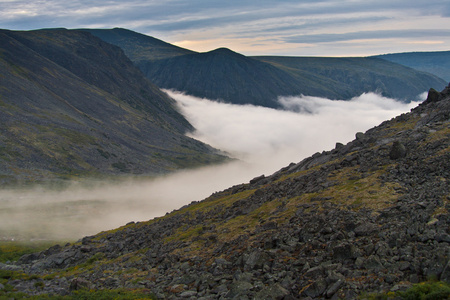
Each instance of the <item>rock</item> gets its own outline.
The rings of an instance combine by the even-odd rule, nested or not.
[[[20,266],[16,265],[12,265],[8,264],[0,263],[0,270],[15,271],[23,271],[23,268]]]
[[[179,296],[182,298],[189,298],[193,297],[197,295],[197,291],[184,291],[186,292],[182,292]]]
[[[376,231],[377,230],[377,226],[375,224],[369,223],[364,223],[361,225],[357,226],[354,230],[355,235],[358,236],[364,236],[369,235]]]
[[[430,88],[429,92],[428,93],[427,99],[425,101],[426,103],[435,102],[439,101],[441,98],[441,93],[440,93],[433,88]]]
[[[91,288],[91,283],[88,281],[82,278],[76,278],[72,280],[70,284],[70,291],[83,289],[88,290]]]
[[[246,281],[236,281],[232,283],[229,289],[231,290],[227,293],[226,298],[233,298],[237,296],[239,296],[246,295],[248,291],[252,289],[254,287],[253,286],[250,282]]]
[[[390,151],[389,154],[390,159],[394,160],[402,158],[406,156],[407,152],[406,148],[401,142],[397,141],[395,141],[392,146]]]
[[[248,270],[261,269],[264,265],[265,263],[269,261],[270,257],[265,253],[260,250],[254,250],[249,256],[246,262],[245,261],[245,265],[244,269],[248,271]]]
[[[374,255],[370,255],[363,263],[363,267],[366,269],[371,270],[378,270],[383,269],[383,266],[378,256]]]
[[[324,279],[320,279],[322,280],[315,281],[304,290],[303,295],[308,297],[315,298],[319,297],[320,296],[326,291],[327,287],[326,281]]]
[[[357,257],[357,249],[353,244],[347,243],[341,243],[339,244],[333,248],[333,258],[339,260],[353,259]]]
[[[450,260],[449,260],[443,270],[440,276],[440,280],[446,282],[450,284]]]
[[[344,280],[340,279],[328,287],[326,294],[327,298],[330,298],[337,292],[344,282]]]
[[[363,140],[365,137],[364,133],[362,132],[358,132],[355,134],[356,140]]]
[[[285,297],[289,295],[289,292],[279,284],[274,284],[263,288],[261,291],[256,294],[255,299],[268,300],[273,300],[271,299],[277,300],[281,300],[285,298]]]

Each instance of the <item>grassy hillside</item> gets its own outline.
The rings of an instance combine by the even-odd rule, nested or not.
[[[174,107],[174,101],[147,80],[118,47],[106,43],[86,32],[62,30],[46,30],[23,32],[1,30],[0,35],[0,125],[2,129],[0,137],[0,183],[15,183],[85,176],[105,176],[117,174],[143,174],[156,175],[179,169],[224,160],[212,148],[183,135],[193,128]]]

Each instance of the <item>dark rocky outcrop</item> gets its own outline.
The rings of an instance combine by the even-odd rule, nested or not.
[[[235,186],[149,222],[131,223],[119,229],[84,238],[76,243],[50,249],[41,253],[23,257],[15,266],[35,275],[58,272],[59,276],[47,281],[42,289],[34,288],[32,282],[12,281],[7,283],[29,294],[42,293],[65,294],[89,281],[91,289],[111,289],[120,287],[131,289],[148,289],[162,299],[354,299],[363,292],[378,292],[397,291],[429,278],[449,281],[450,233],[450,137],[450,95],[447,89],[439,95],[439,101],[426,101],[410,112],[385,122],[361,135],[353,141],[292,164],[269,176],[260,176],[249,183]],[[392,148],[400,148],[399,155],[392,155]]]

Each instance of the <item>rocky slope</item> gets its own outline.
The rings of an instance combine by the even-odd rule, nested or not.
[[[337,143],[335,149],[316,154],[297,163],[293,163],[271,175],[254,178],[248,183],[235,186],[148,222],[130,223],[118,229],[83,238],[77,243],[53,247],[43,252],[24,256],[14,265],[0,265],[4,269],[14,269],[37,275],[27,280],[9,280],[8,284],[17,290],[31,294],[47,293],[68,294],[80,289],[105,289],[124,288],[129,291],[136,290],[164,299],[260,299],[339,298],[352,299],[364,292],[395,291],[432,277],[450,282],[450,86],[440,93],[431,89],[427,100],[409,113],[399,116],[363,133],[356,133],[356,139],[345,145]]]
[[[119,174],[159,174],[186,167],[224,160],[213,148],[185,136],[185,132],[194,129],[175,108],[173,100],[146,79],[118,47],[108,44],[86,32],[62,30],[15,31],[0,30],[0,183],[8,184],[58,178],[76,177],[80,175],[101,176]]]

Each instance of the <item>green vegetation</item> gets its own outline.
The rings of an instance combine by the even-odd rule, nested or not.
[[[428,281],[415,284],[410,288],[405,291],[391,292],[384,293],[380,294],[366,294],[361,296],[360,299],[375,300],[401,299],[412,300],[441,300],[450,299],[450,284],[445,282],[439,281]]]
[[[26,242],[4,241],[0,241],[0,262],[15,261],[19,259],[22,255],[43,251],[56,243],[54,241],[38,242]]]
[[[157,299],[150,291],[144,289],[130,290],[124,289],[102,290],[84,290],[74,291],[72,294],[64,296],[59,296],[44,294],[35,296],[31,296],[26,294],[12,291],[10,287],[6,287],[5,291],[0,291],[0,300],[13,299],[25,299],[36,300],[40,299],[57,300],[112,300],[110,299],[119,300],[125,300],[148,299]]]

